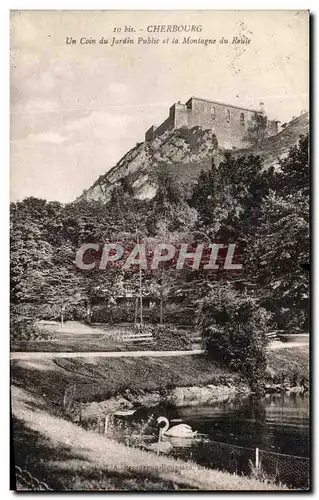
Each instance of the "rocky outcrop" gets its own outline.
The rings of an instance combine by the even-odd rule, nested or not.
[[[218,386],[213,385],[209,385],[205,387],[190,387],[176,388],[171,391],[166,398],[166,402],[175,407],[188,406],[194,406],[204,404],[209,404],[223,401],[234,398],[240,394],[243,395],[248,395],[250,391],[247,385],[243,385],[239,387],[230,384],[226,386],[222,385]]]
[[[140,143],[133,148],[110,170],[105,174],[99,177],[95,183],[76,200],[100,200],[106,203],[110,199],[112,190],[121,184],[124,177],[132,189],[136,198],[143,199],[149,199],[154,197],[157,189],[155,172],[163,164],[177,168],[182,182],[188,183],[190,178],[196,178],[201,170],[209,168],[213,156],[217,157],[223,152],[218,147],[218,141],[211,130],[205,130],[200,127],[189,129],[184,128],[166,131],[163,135],[148,142]]]
[[[201,170],[208,170],[214,157],[217,166],[223,157],[225,149],[218,147],[218,139],[211,130],[197,127],[191,129],[185,128],[169,130],[151,141],[139,143],[133,148],[112,168],[105,174],[100,176],[94,184],[85,191],[76,201],[85,200],[100,200],[105,203],[110,200],[112,190],[122,184],[124,178],[137,199],[150,199],[154,197],[157,191],[156,178],[156,172],[164,164],[172,168],[182,183],[190,185],[195,181]],[[309,125],[309,113],[305,113],[286,124],[285,128],[276,135],[266,138],[258,151],[251,148],[232,150],[232,154],[239,155],[258,154],[263,158],[265,167],[277,166],[280,159],[286,156],[291,148],[298,140],[300,134],[307,134]]]
[[[208,404],[220,403],[240,397],[248,396],[251,392],[248,385],[244,383],[245,382],[233,384],[231,379],[227,385],[216,385],[210,384],[206,386],[178,387],[172,389],[160,391],[145,391],[141,389],[134,391],[127,389],[122,393],[101,402],[92,402],[81,405],[81,418],[83,421],[93,419],[99,416],[105,416],[105,414],[112,414],[119,410],[132,409],[138,407],[154,407],[163,404],[174,407],[193,406]],[[301,393],[307,391],[309,387],[301,386],[291,386],[289,383],[281,384],[270,383],[265,385],[262,392],[266,394],[280,393],[284,392],[289,393]]]
[[[248,395],[250,391],[248,386],[244,384],[236,385],[229,384],[216,386],[212,384],[204,387],[178,387],[173,389],[162,391],[153,391],[149,392],[144,390],[134,391],[127,390],[122,394],[110,398],[104,401],[88,403],[82,405],[81,415],[83,420],[89,419],[91,416],[104,415],[107,413],[111,414],[119,410],[131,409],[134,407],[150,407],[157,406],[161,404],[167,404],[174,407],[189,406],[194,406],[204,404],[209,404],[226,401],[236,397]]]
[[[302,385],[291,386],[288,382],[287,384],[266,384],[264,388],[265,393],[269,394],[276,393],[280,393],[284,392],[289,393],[302,393],[307,391],[309,387]]]

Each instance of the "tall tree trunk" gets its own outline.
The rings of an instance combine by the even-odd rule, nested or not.
[[[88,300],[86,310],[87,322],[90,323],[91,323],[91,317],[92,311],[91,304]]]
[[[61,308],[61,326],[63,329],[64,323],[64,306],[62,303]]]
[[[138,300],[139,300],[137,296],[135,303],[135,309],[134,324],[138,323],[137,322],[138,308]]]
[[[142,275],[141,266],[140,264],[139,277],[139,281],[140,299],[140,323],[142,326],[143,320],[143,304],[142,287]]]
[[[163,298],[161,294],[160,299],[160,324],[163,324]]]
[[[142,287],[142,272],[141,265],[139,265],[139,286],[140,304],[140,322],[141,326],[143,322],[143,306]],[[140,253],[140,243],[138,231],[136,229],[137,235],[137,243]]]

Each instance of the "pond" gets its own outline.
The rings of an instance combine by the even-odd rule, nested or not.
[[[193,430],[198,430],[198,436],[192,439],[174,438],[168,438],[173,446],[170,454],[184,459],[190,459],[206,467],[217,468],[239,473],[250,473],[256,459],[256,448],[260,448],[259,457],[262,468],[268,475],[290,486],[299,487],[307,487],[309,475],[309,399],[307,394],[293,394],[289,395],[284,393],[259,398],[252,396],[243,399],[228,401],[212,405],[184,407],[177,408],[161,407],[141,410],[137,412],[143,419],[152,414],[156,417],[161,415],[165,416],[170,420],[171,426],[181,423],[189,424]]]

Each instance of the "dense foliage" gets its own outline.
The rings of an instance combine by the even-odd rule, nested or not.
[[[203,321],[201,328],[206,336],[217,308],[215,289],[227,290],[234,296],[234,304],[227,302],[228,312],[238,330],[237,334],[232,330],[231,337],[241,342],[248,336],[246,349],[251,349],[249,331],[257,343],[254,348],[257,360],[258,328],[263,333],[266,319],[264,308],[273,315],[274,326],[291,332],[306,329],[308,320],[308,275],[299,265],[309,261],[309,182],[308,137],[301,137],[297,145],[292,148],[287,158],[279,160],[277,168],[265,168],[259,155],[240,156],[227,153],[217,169],[213,159],[211,168],[201,173],[193,187],[182,185],[178,177],[163,164],[156,174],[159,188],[153,200],[133,199],[129,182],[124,181],[114,189],[109,203],[79,201],[66,205],[34,198],[11,204],[11,298],[13,315],[22,318],[64,319],[92,320],[92,314],[104,321],[140,321],[135,307],[139,292],[139,276],[136,270],[124,270],[118,265],[106,270],[80,271],[74,264],[75,251],[84,243],[121,242],[127,248],[135,246],[137,236],[151,247],[158,242],[168,241],[177,245],[183,242],[193,244],[222,241],[225,245],[235,242],[243,263],[242,271],[212,271],[168,268],[142,272],[142,295],[151,299],[155,305],[148,318],[155,322],[185,322],[185,318],[194,318],[196,311],[206,311],[208,324]],[[250,306],[249,322],[244,327],[240,321],[241,309]],[[127,307],[122,303],[125,296],[131,297]],[[224,335],[228,328],[224,324],[219,331]],[[249,365],[249,377],[253,377],[255,372]],[[234,357],[227,360],[235,363]]]
[[[267,361],[266,354],[267,339],[266,334],[269,328],[270,315],[266,310],[259,306],[253,298],[235,291],[231,285],[220,285],[212,288],[210,294],[203,299],[199,313],[199,328],[206,340],[208,353],[213,357],[233,369],[240,372],[247,378],[253,389],[257,388],[265,378],[266,374]]]
[[[252,117],[248,124],[246,136],[246,141],[254,146],[257,150],[262,144],[266,136],[267,132],[267,116],[263,112],[259,113],[255,112]]]
[[[157,325],[152,327],[153,338],[155,342],[157,350],[167,350],[171,351],[180,350],[191,350],[192,344],[190,338],[189,333],[178,329],[173,325]]]

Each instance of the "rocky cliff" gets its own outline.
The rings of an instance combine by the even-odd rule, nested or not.
[[[211,130],[205,130],[200,127],[195,127],[191,129],[184,128],[167,131],[161,136],[150,141],[138,144],[133,148],[112,168],[105,174],[100,176],[92,186],[83,192],[77,200],[99,200],[106,202],[110,199],[112,190],[124,181],[130,188],[135,197],[141,199],[150,199],[155,195],[157,187],[156,182],[156,170],[164,165],[173,169],[180,181],[186,184],[193,183],[202,169],[207,170],[210,166],[213,157],[218,165],[224,154],[225,150],[218,146],[218,140]],[[291,147],[297,142],[299,135],[307,133],[309,124],[309,113],[305,113],[289,122],[280,133],[266,139],[258,152],[264,159],[265,167],[277,164],[279,159],[285,156]],[[255,150],[247,148],[233,151],[234,154],[257,154]]]
[[[95,183],[77,199],[109,201],[113,187],[121,185],[121,180],[125,178],[132,188],[135,196],[141,199],[152,198],[156,192],[156,169],[165,164],[175,168],[182,181],[187,182],[189,178],[195,178],[202,168],[208,168],[212,157],[221,155],[222,151],[218,147],[218,142],[211,130],[204,130],[198,126],[191,129],[184,128],[167,131],[161,136],[150,141],[138,144],[132,149],[110,170],[105,174],[99,177]]]

